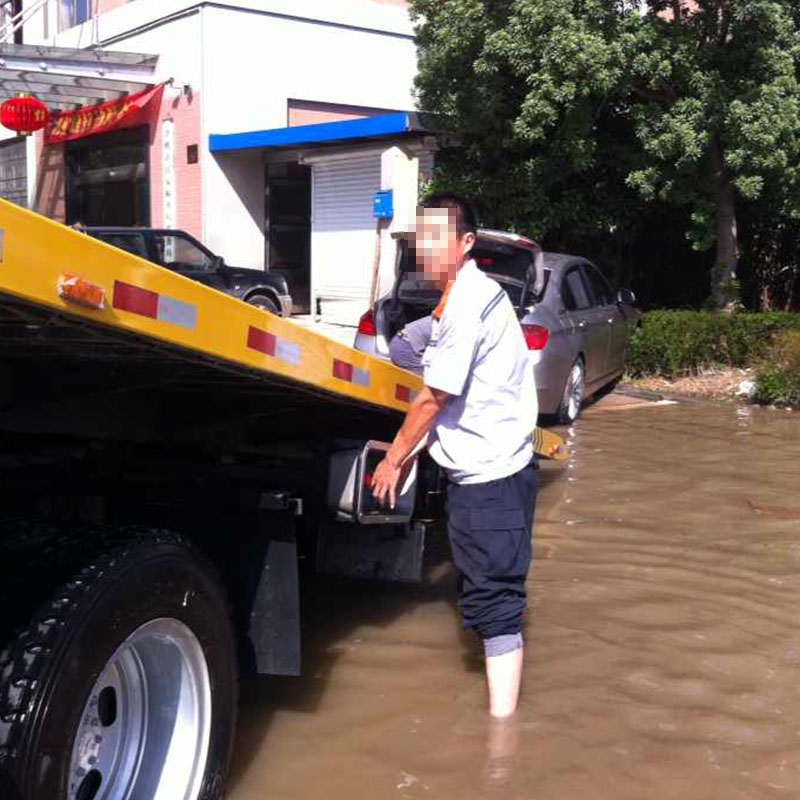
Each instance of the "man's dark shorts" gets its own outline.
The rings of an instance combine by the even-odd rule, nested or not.
[[[465,628],[474,628],[483,639],[520,633],[526,602],[525,582],[531,559],[532,528],[537,488],[536,461],[510,477],[479,484],[449,484],[447,492],[447,514],[449,535],[453,557],[459,572],[459,604]]]

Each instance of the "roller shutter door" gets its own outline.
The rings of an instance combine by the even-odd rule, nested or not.
[[[334,160],[316,162],[313,167],[312,210],[312,287],[324,321],[355,325],[368,306],[375,249],[375,221],[372,210],[374,192],[381,187],[381,158],[379,152]]]

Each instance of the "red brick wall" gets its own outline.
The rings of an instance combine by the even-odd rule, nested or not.
[[[199,238],[202,238],[202,180],[200,159],[196,164],[187,164],[187,148],[191,145],[198,145],[198,155],[202,151],[200,109],[200,95],[196,91],[190,98],[167,86],[164,93],[161,107],[151,139],[150,158],[151,196],[151,224],[155,227],[163,226],[163,154],[162,121],[171,117],[175,124],[175,150],[174,165],[177,200],[177,227],[186,230]]]
[[[95,10],[99,9],[101,13],[105,13],[134,0],[93,0],[93,9]]]
[[[287,126],[293,126],[350,120],[372,116],[379,114],[390,113],[391,109],[384,109],[336,104],[312,101],[289,99],[287,111]]]
[[[162,121],[170,116],[175,122],[175,177],[177,196],[177,209],[176,226],[186,230],[199,238],[202,234],[201,167],[199,158],[196,164],[187,164],[187,146],[198,145],[198,157],[202,147],[201,136],[199,95],[195,93],[191,98],[166,87],[159,112],[153,115],[150,151],[151,223],[155,228],[163,225],[163,160]],[[60,221],[65,221],[66,170],[64,145],[43,145],[43,138],[40,132],[36,138],[39,164],[34,207],[41,214]]]

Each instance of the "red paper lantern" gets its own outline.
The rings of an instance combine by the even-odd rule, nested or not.
[[[32,96],[23,94],[17,97],[8,99],[0,105],[0,124],[24,136],[30,135],[34,131],[44,128],[48,123],[50,116],[49,110],[43,102]]]

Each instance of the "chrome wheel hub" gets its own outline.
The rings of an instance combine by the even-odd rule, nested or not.
[[[134,631],[112,656],[92,688],[80,720],[71,755],[68,800],[196,800],[200,791],[208,753],[211,724],[211,698],[208,668],[202,647],[192,631],[180,620],[164,618],[151,621]]]

